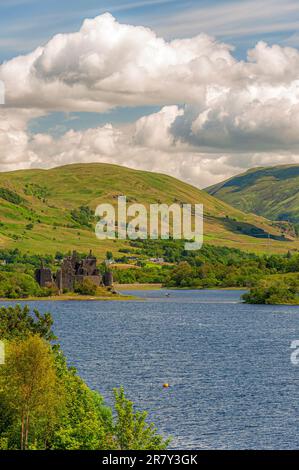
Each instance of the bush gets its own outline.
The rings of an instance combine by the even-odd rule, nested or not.
[[[55,296],[59,295],[59,290],[57,286],[53,281],[51,284],[47,285],[47,287],[41,288],[41,291],[40,296],[43,297],[48,297]]]
[[[21,197],[16,193],[15,192],[5,188],[0,188],[0,197],[5,200],[11,203],[18,205],[24,202],[24,199]]]
[[[71,216],[74,221],[80,226],[86,227],[88,228],[92,228],[92,224],[95,220],[94,213],[88,206],[82,206],[77,209],[72,210],[71,212]]]
[[[299,300],[298,295],[298,279],[291,279],[283,278],[279,281],[265,280],[259,282],[257,286],[250,289],[250,291],[242,296],[243,300],[247,303],[252,304],[268,304],[272,305],[279,304],[297,304]]]
[[[29,275],[21,273],[15,272],[0,272],[0,297],[5,298],[13,299],[26,298],[30,296],[39,297],[43,295],[43,291],[35,280]]]
[[[75,292],[81,295],[89,295],[93,296],[96,295],[97,290],[97,286],[89,279],[84,279],[82,283],[77,283],[75,286]]]

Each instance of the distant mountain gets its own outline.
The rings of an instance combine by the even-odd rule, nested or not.
[[[285,251],[289,248],[297,246],[297,241],[286,241],[286,236],[277,225],[259,216],[245,214],[208,194],[188,184],[166,175],[134,170],[114,165],[93,163],[69,165],[48,170],[23,170],[0,174],[0,248],[18,248],[25,252],[42,254],[75,249],[85,253],[91,248],[99,255],[104,255],[108,249],[116,253],[126,246],[126,242],[115,240],[99,241],[94,235],[92,213],[99,203],[108,202],[116,204],[118,195],[126,195],[128,203],[139,202],[147,205],[151,203],[204,203],[205,219],[204,226],[206,243],[243,248],[252,251],[269,251],[269,236],[271,239],[271,250],[276,251]]]
[[[272,220],[289,221],[299,225],[299,165],[283,165],[279,166],[254,168],[243,174],[231,178],[223,182],[205,189],[208,193],[247,213],[254,213],[265,217]]]

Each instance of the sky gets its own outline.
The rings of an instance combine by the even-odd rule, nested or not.
[[[209,1],[201,0],[122,0],[118,1],[76,0],[70,1],[0,0],[0,78],[5,88],[5,104],[0,105],[0,171],[39,167],[46,168],[69,163],[99,161],[170,174],[200,187],[208,186],[255,166],[292,163],[299,163],[299,0],[245,0],[241,2],[232,0]]]

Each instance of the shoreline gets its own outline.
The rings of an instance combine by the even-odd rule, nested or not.
[[[140,300],[139,298],[129,295],[125,295],[117,294],[113,296],[88,296],[80,295],[76,296],[68,295],[60,295],[48,297],[33,297],[13,299],[7,298],[0,298],[0,302],[26,302],[47,301],[53,302],[66,301],[70,302],[73,301],[88,301],[92,302],[99,301],[123,301],[136,300]]]
[[[159,290],[166,289],[159,283],[154,284],[146,283],[140,284],[136,283],[131,283],[133,284],[114,284],[114,288],[118,291],[119,290]]]
[[[117,292],[114,296],[93,296],[70,294],[65,294],[48,297],[33,297],[13,299],[9,298],[0,298],[0,302],[10,302],[14,303],[19,302],[60,302],[64,301],[69,302],[87,302],[124,301],[144,301],[144,298],[133,295],[124,294]],[[125,284],[123,285],[116,285],[116,287],[122,289],[123,291],[130,290],[144,291],[149,290],[190,290],[198,291],[207,290],[216,290],[220,291],[231,290],[244,290],[244,288],[211,288],[207,289],[177,288],[164,288],[159,284]],[[287,303],[265,304],[253,304],[249,302],[240,302],[245,305],[259,305],[263,306],[267,305],[278,306],[289,306],[298,307],[299,303]]]
[[[133,284],[115,284],[116,294],[104,296],[93,296],[74,294],[64,294],[47,297],[38,297],[32,296],[24,298],[19,298],[15,299],[9,298],[0,298],[0,302],[27,302],[48,301],[52,302],[65,301],[71,302],[72,301],[121,301],[143,301],[143,299],[134,295],[122,293],[121,291],[128,291],[135,290],[133,291],[160,290],[181,290],[179,291],[190,290],[198,291],[207,290],[245,290],[245,288],[228,287],[224,288],[210,288],[204,289],[188,287],[189,288],[167,287],[163,287],[162,284],[139,284],[135,283]]]
[[[163,286],[162,284],[158,283],[153,284],[147,283],[142,284],[134,283],[132,284],[115,284],[115,288],[118,290],[124,290],[122,291],[129,290],[194,290],[198,291],[207,290],[234,290],[238,291],[247,290],[249,289],[245,287],[215,287],[205,288],[187,287],[181,288],[183,287],[171,287]]]

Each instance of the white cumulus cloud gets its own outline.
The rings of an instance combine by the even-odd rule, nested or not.
[[[252,166],[299,162],[299,52],[296,48],[271,45],[261,42],[248,52],[247,60],[235,60],[232,47],[202,33],[192,38],[167,41],[148,28],[117,23],[111,14],[107,13],[92,19],[85,20],[80,30],[73,33],[59,34],[29,54],[17,57],[0,65],[0,78],[6,87],[5,105],[0,108],[0,170],[39,166],[46,167],[75,162],[102,161],[169,173],[201,186],[213,183]],[[162,110],[126,125],[112,125],[108,123],[100,127],[79,131],[70,130],[57,139],[46,133],[31,135],[26,128],[30,119],[55,111],[73,112],[77,111],[104,112],[114,107],[160,105]]]
[[[43,109],[70,111],[103,111],[116,106],[131,106],[143,104],[166,104],[190,102],[203,96],[205,85],[211,80],[222,80],[236,63],[230,52],[231,48],[227,45],[219,43],[205,34],[189,39],[167,42],[162,38],[157,37],[153,31],[145,27],[127,25],[118,23],[111,14],[107,13],[93,19],[85,20],[80,30],[75,33],[59,34],[52,38],[44,47],[40,47],[30,54],[14,58],[0,66],[0,77],[6,85],[8,106],[39,107]]]

